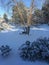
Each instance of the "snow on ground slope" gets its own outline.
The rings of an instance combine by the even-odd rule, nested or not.
[[[44,37],[49,37],[49,30],[46,28],[45,27],[43,31],[43,27],[42,29],[40,28],[31,28],[30,35],[29,36],[27,35],[20,34],[22,31],[22,29],[14,29],[10,31],[5,31],[7,32],[4,31],[0,32],[0,46],[3,45],[8,45],[12,48],[11,55],[9,58],[5,59],[1,57],[1,54],[0,57],[0,65],[49,65],[49,64],[45,62],[35,61],[37,62],[24,61],[20,58],[18,49],[19,49],[20,46],[28,40],[31,42],[32,42],[38,38],[41,37],[41,38]],[[41,30],[40,31],[40,29],[41,29]]]

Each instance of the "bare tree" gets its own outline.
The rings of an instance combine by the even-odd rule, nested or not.
[[[25,24],[24,20],[25,22],[25,18],[24,18],[22,10],[20,9],[18,4],[18,0],[8,0],[5,4],[5,1],[4,0],[0,0],[2,4],[3,2],[4,4],[5,8],[6,6],[8,10],[11,8],[11,7],[16,6],[16,8],[18,12],[19,16],[21,20],[21,22],[22,20],[24,24]],[[28,8],[25,7],[23,8],[26,12],[27,20],[26,31],[24,33],[28,34],[29,36],[31,22],[32,16],[32,14],[34,10],[34,0],[31,0],[30,7]],[[10,8],[8,9],[9,6]],[[21,1],[22,0],[20,0],[20,1]],[[23,3],[24,3],[24,2],[23,1]]]

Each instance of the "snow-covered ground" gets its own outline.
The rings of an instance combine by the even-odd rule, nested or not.
[[[11,55],[9,58],[5,59],[1,57],[1,54],[0,57],[0,65],[49,65],[49,64],[45,62],[35,61],[37,62],[24,61],[20,58],[19,54],[19,50],[18,50],[20,46],[26,42],[28,39],[31,43],[32,42],[38,38],[42,37],[40,38],[45,37],[49,37],[49,26],[45,25],[39,27],[35,27],[31,28],[29,37],[28,35],[19,34],[22,33],[23,30],[21,28],[13,29],[9,30],[11,31],[5,30],[7,31],[1,31],[0,34],[0,46],[3,45],[8,45],[12,48]]]

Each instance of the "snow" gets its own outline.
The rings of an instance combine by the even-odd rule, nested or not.
[[[31,43],[32,42],[38,38],[42,37],[40,38],[45,37],[49,37],[49,26],[45,25],[39,27],[35,27],[31,28],[29,37],[28,35],[25,35],[21,34],[23,30],[20,28],[15,29],[11,29],[9,32],[9,30],[1,31],[0,34],[0,46],[3,45],[8,45],[12,48],[11,55],[9,58],[5,59],[3,57],[2,58],[0,54],[0,65],[49,65],[48,63],[39,61],[33,62],[28,61],[24,61],[20,58],[19,54],[19,50],[18,50],[20,46],[26,42],[28,39]]]

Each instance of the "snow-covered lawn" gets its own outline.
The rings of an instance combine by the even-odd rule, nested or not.
[[[42,37],[40,38],[45,37],[49,37],[49,26],[47,26],[43,27],[45,26],[41,27],[41,26],[37,28],[35,27],[31,28],[29,37],[28,35],[24,35],[20,33],[23,31],[23,30],[19,28],[17,29],[12,29],[9,31],[5,30],[7,31],[1,31],[0,34],[0,46],[3,45],[8,45],[12,48],[11,55],[9,58],[5,59],[1,57],[1,54],[0,57],[0,65],[49,65],[49,64],[45,62],[35,61],[37,62],[24,61],[20,58],[18,49],[20,49],[18,48],[28,40],[31,42],[32,42],[38,38]]]

